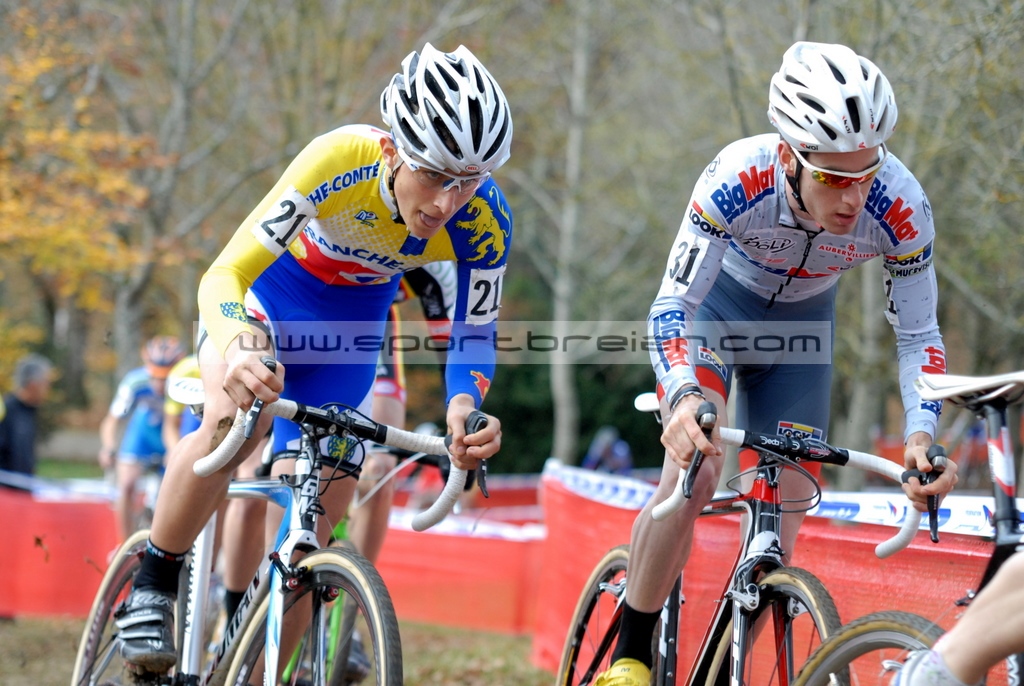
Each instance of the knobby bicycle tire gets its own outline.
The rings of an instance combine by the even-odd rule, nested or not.
[[[326,659],[329,665],[325,681],[326,686],[349,686],[353,683],[357,683],[363,679],[349,669],[349,658],[352,653],[354,642],[353,637],[357,635],[356,626],[359,610],[358,606],[350,595],[340,593],[331,605],[328,621],[328,643],[326,649]],[[284,672],[284,678],[289,683],[298,679],[309,681],[311,665],[307,657],[303,665],[303,653],[306,649],[305,640],[310,638],[308,632],[303,641],[294,651]],[[354,552],[355,548],[349,540],[339,538],[337,525],[334,534],[336,540],[330,544]],[[345,519],[338,525],[343,527]]]
[[[748,653],[745,660],[745,675],[759,685],[789,686],[804,663],[823,641],[840,630],[841,622],[833,600],[823,584],[810,572],[796,567],[783,567],[767,573],[758,583],[759,602],[752,614],[752,629],[748,639]],[[711,661],[705,675],[698,674],[697,682],[709,686],[721,686],[729,683],[733,626],[730,618],[724,632],[718,637],[718,644],[709,646],[707,656]],[[788,658],[779,649],[780,642],[785,645]]]
[[[86,621],[76,657],[71,685],[78,686],[94,683],[128,683],[129,671],[124,665],[118,652],[114,615],[120,604],[126,599],[139,568],[149,535],[149,530],[142,530],[134,533],[119,547],[102,579]]]
[[[918,615],[900,611],[885,611],[867,615],[848,624],[822,644],[806,663],[794,686],[863,686],[888,684],[911,650],[930,648],[944,631],[933,622]]]
[[[357,553],[329,546],[311,553],[298,563],[305,570],[296,580],[296,588],[288,592],[284,605],[285,613],[300,601],[311,602],[314,618],[319,611],[326,615],[332,602],[342,594],[353,599],[359,610],[364,629],[363,640],[371,665],[371,672],[362,683],[371,686],[400,686],[403,682],[401,644],[398,624],[391,600],[383,581],[370,562]],[[265,639],[269,597],[264,597],[244,629],[228,673],[228,683],[235,684],[254,680],[252,674],[261,660]],[[326,624],[314,621],[307,627],[302,643],[312,649],[305,650],[303,659],[316,660],[314,648],[325,646],[329,638]],[[311,664],[312,671],[327,675],[330,667],[325,664]]]
[[[336,600],[330,616],[330,644],[328,648],[328,655],[331,665],[327,675],[327,686],[347,686],[351,683],[349,679],[349,658],[353,650],[353,640],[359,609],[357,604],[351,596],[346,594]],[[336,525],[334,533],[336,541],[332,545],[351,551],[356,551],[355,546],[347,537],[347,527],[340,533]],[[347,520],[342,520],[343,526]]]
[[[561,658],[557,682],[559,686],[581,686],[592,683],[596,676],[610,667],[610,656],[619,632],[618,615],[615,611],[619,604],[619,598],[624,592],[625,574],[629,556],[629,546],[623,545],[609,550],[597,564],[583,589],[575,610]]]

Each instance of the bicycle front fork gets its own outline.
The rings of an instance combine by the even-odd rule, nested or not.
[[[682,575],[676,578],[672,591],[662,608],[660,623],[660,629],[655,674],[658,683],[668,686],[676,684],[679,617],[681,606],[685,603],[685,599],[681,592]]]

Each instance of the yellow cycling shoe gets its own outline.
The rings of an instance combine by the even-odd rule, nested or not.
[[[640,661],[627,658],[623,658],[616,661],[610,669],[598,676],[594,686],[650,686],[650,670]]]

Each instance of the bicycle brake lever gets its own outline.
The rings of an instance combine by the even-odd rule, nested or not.
[[[489,498],[486,482],[487,468],[487,460],[480,460],[476,469],[468,475],[466,483],[466,490],[470,489],[475,478],[479,482],[481,492],[485,498]],[[473,434],[487,426],[486,414],[478,410],[474,410],[466,419],[466,435]],[[452,435],[448,434],[445,438],[445,446],[450,448],[452,441]],[[446,481],[448,475],[443,475]]]
[[[717,419],[717,409],[713,403],[705,401],[698,408],[696,417],[703,433],[710,440],[711,434]],[[684,497],[688,499],[692,497],[692,492],[697,473],[701,466],[704,458],[703,452],[697,450],[685,476],[682,489]]]
[[[928,483],[932,482],[938,479],[945,470],[948,463],[948,459],[944,447],[938,444],[934,444],[928,448],[928,450],[926,454],[933,468],[929,475]],[[938,504],[939,500],[938,496],[930,495],[927,500],[929,515],[930,538],[933,543],[939,543],[938,530]]]
[[[475,433],[481,430],[487,426],[488,422],[485,414],[478,410],[474,410],[469,416],[466,421],[466,429],[467,435]],[[486,483],[487,469],[487,460],[484,459],[479,461],[475,471],[476,480],[479,484],[480,490],[484,498],[489,498],[489,494]]]
[[[922,487],[937,480],[944,471],[948,461],[943,445],[934,444],[927,450],[927,456],[933,467],[932,471],[926,473],[916,469],[905,470],[902,475],[902,483],[908,483],[910,478],[917,478]],[[934,543],[939,543],[938,528],[938,496],[930,495],[927,498],[927,507],[929,518],[929,530],[930,540]]]
[[[245,417],[244,436],[246,440],[250,439],[254,434],[258,420],[265,404],[263,400],[256,398]],[[260,361],[272,371],[276,371],[277,362],[272,356],[263,356]]]

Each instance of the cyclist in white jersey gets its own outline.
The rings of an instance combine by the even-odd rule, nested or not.
[[[836,283],[841,273],[881,255],[885,269],[886,314],[896,334],[901,389],[906,417],[905,464],[930,472],[926,454],[935,433],[940,405],[921,401],[911,382],[922,372],[945,372],[945,354],[936,318],[936,280],[931,261],[934,234],[930,206],[918,181],[884,145],[896,125],[897,109],[889,82],[873,63],[844,46],[798,42],[787,51],[770,87],[768,115],[778,132],[744,139],[727,146],[707,167],[695,186],[647,322],[662,405],[666,457],[658,489],[634,523],[625,610],[611,669],[598,677],[597,686],[643,686],[649,683],[652,633],[675,577],[689,557],[695,518],[714,493],[723,462],[717,432],[705,438],[694,415],[705,397],[717,406],[720,424],[756,431],[827,438]],[[688,467],[697,448],[706,455],[690,500],[666,520],[655,523],[650,511],[674,491],[679,469]],[[919,510],[925,508],[927,496],[948,493],[957,479],[952,468],[926,487],[914,479],[903,488]],[[781,479],[787,500],[809,497],[812,485],[788,469]],[[782,548],[791,554],[802,513],[784,515]],[[735,379],[737,418],[725,417],[727,391]]]

